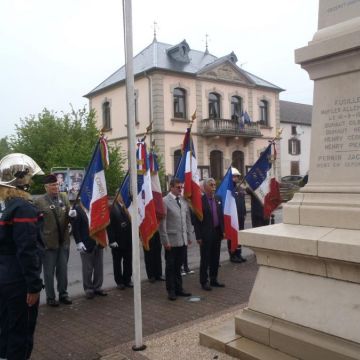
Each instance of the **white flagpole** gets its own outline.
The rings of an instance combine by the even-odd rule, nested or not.
[[[132,20],[132,13],[131,0],[123,0],[123,13],[124,35],[125,59],[126,81],[127,115],[128,156],[130,173],[130,187],[132,195],[132,211],[131,216],[132,222],[133,276],[133,280],[134,286],[133,290],[134,298],[134,312],[135,334],[135,345],[133,345],[133,350],[138,351],[143,350],[147,347],[143,344],[142,327],[141,287],[140,268],[140,262],[138,213],[137,188],[137,175],[136,152],[135,114],[134,85],[133,58]]]

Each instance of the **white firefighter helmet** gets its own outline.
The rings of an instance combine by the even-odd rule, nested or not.
[[[35,161],[30,157],[24,154],[20,153],[13,153],[8,155],[7,155],[0,160],[0,185],[15,188],[27,189],[29,185],[31,178],[35,175],[43,175],[44,173]]]
[[[233,176],[241,176],[241,173],[237,170],[239,169],[234,168],[236,167],[231,167],[231,171]]]

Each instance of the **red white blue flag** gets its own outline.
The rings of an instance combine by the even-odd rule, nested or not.
[[[102,136],[99,140],[94,152],[92,159],[84,177],[79,196],[80,198],[81,204],[88,218],[89,224],[89,231],[90,237],[97,241],[101,245],[105,247],[107,244],[107,237],[106,228],[110,221],[105,173],[105,168],[109,165],[108,154],[108,148],[105,140]]]
[[[197,168],[197,161],[194,147],[191,135],[191,130],[192,129],[188,128],[185,135],[183,143],[182,154],[175,176],[177,178],[181,180],[184,184],[184,192],[183,194],[184,198],[188,199],[190,205],[193,211],[199,220],[203,220],[203,214],[201,196],[201,192],[199,182],[199,178]]]
[[[149,242],[152,237],[158,228],[158,223],[156,215],[155,203],[153,198],[149,159],[146,148],[146,144],[142,141],[138,141],[137,158],[137,187],[138,195],[137,193],[138,209],[138,220],[140,236],[145,250],[149,250]],[[120,188],[120,193],[126,206],[130,209],[132,202],[130,188],[130,177],[128,173],[124,179]]]
[[[272,141],[249,171],[245,177],[245,180],[253,193],[254,193],[264,206],[264,218],[268,219],[273,211],[280,205],[282,201],[280,195],[279,184],[276,179],[275,176],[274,166],[272,166],[272,159],[275,165],[276,155],[275,143]]]
[[[158,223],[164,218],[166,214],[162,194],[160,181],[159,176],[159,170],[158,157],[154,150],[151,150],[149,154],[149,162],[151,178],[151,183],[152,191]]]
[[[237,209],[236,202],[235,198],[233,194],[234,190],[234,184],[232,178],[232,172],[230,166],[226,174],[216,192],[216,195],[220,196],[222,200],[223,209],[224,217],[224,226],[225,238],[231,240],[231,252],[236,251],[238,244],[238,236],[239,226]]]

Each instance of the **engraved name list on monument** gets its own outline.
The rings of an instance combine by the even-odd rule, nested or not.
[[[319,140],[322,141],[322,145],[319,149],[316,164],[317,169],[334,168],[335,169],[343,168],[360,167],[360,93],[359,96],[344,98],[336,98],[330,105],[325,108],[320,109],[320,116],[322,127],[322,134]]]

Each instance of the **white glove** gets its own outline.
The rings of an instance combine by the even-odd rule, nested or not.
[[[82,253],[86,251],[86,248],[83,242],[80,242],[76,244],[77,250]]]
[[[112,248],[118,248],[119,246],[117,242],[112,242],[114,243],[109,243],[109,246]]]
[[[70,209],[72,210],[69,210],[68,216],[72,218],[75,218],[77,215],[77,211],[74,209]]]

